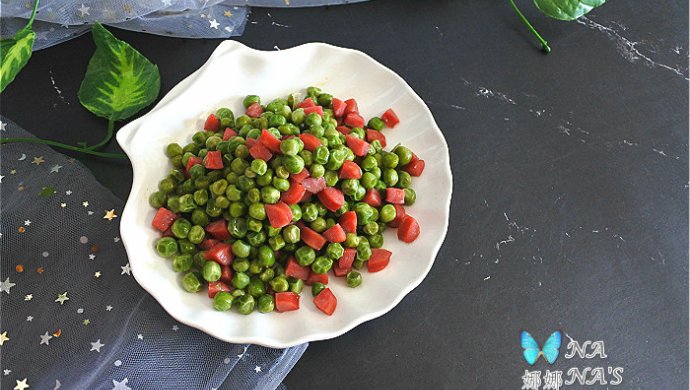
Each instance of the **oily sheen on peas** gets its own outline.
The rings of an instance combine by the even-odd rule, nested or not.
[[[414,178],[423,172],[425,163],[407,147],[399,144],[388,150],[383,128],[396,126],[400,120],[392,109],[365,121],[354,98],[342,100],[315,87],[308,87],[304,99],[295,94],[264,103],[258,95],[248,95],[242,102],[245,112],[239,115],[223,106],[208,116],[203,126],[190,134],[191,142],[183,146],[174,142],[163,149],[173,166],[148,199],[157,211],[151,225],[163,235],[154,245],[160,257],[170,259],[172,270],[182,273],[181,287],[191,293],[207,290],[212,306],[219,311],[235,311],[241,314],[279,312],[299,309],[302,293],[309,284],[315,307],[330,316],[337,306],[337,299],[328,287],[329,276],[343,278],[343,284],[353,288],[363,284],[362,271],[379,272],[389,264],[391,253],[383,248],[383,231],[396,227],[399,240],[413,242],[420,233],[420,226],[404,207],[414,205],[417,194],[411,187]]]

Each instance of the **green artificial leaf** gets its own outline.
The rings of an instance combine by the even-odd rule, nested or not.
[[[79,100],[83,106],[96,115],[114,121],[128,118],[150,104],[157,98],[160,88],[160,76],[158,67],[127,43],[116,38],[98,22],[92,26],[92,33],[96,46],[96,50],[89,63],[84,79],[81,84],[78,94]]]
[[[39,0],[35,0],[34,6],[32,14],[26,26],[16,32],[16,34],[11,38],[0,40],[0,92],[4,91],[7,85],[9,85],[28,62],[31,56],[36,34],[32,30],[32,26],[35,16]]]
[[[577,19],[586,14],[595,8],[604,4],[607,0],[533,0],[538,9],[543,13],[548,16],[556,19],[570,21]]]

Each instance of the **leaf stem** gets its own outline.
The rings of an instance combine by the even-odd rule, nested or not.
[[[114,153],[100,152],[92,150],[88,148],[81,148],[74,146],[54,141],[34,138],[0,138],[0,144],[12,143],[25,142],[25,143],[42,144],[83,153],[100,157],[109,158],[127,158],[126,154]]]
[[[536,30],[522,13],[516,5],[514,0],[508,0],[514,10],[523,23],[531,32],[535,36],[542,46],[543,52],[550,53],[551,49],[546,40],[542,38],[542,37]]]
[[[109,119],[107,130],[107,133],[103,140],[96,144],[85,148],[85,149],[92,150],[97,150],[99,149],[108,143],[112,138],[114,130],[114,125],[115,121],[113,119]]]
[[[39,0],[35,0],[33,7],[32,13],[28,22],[26,26],[24,27],[27,29],[31,29],[36,15],[39,2]]]

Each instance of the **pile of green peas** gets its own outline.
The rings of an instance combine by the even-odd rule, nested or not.
[[[287,276],[285,272],[286,260],[293,255],[299,264],[318,274],[329,272],[347,248],[357,249],[353,269],[344,277],[348,286],[357,288],[362,282],[360,270],[371,256],[371,248],[381,248],[385,242],[382,234],[396,215],[395,206],[384,202],[381,207],[373,207],[362,201],[369,189],[383,191],[391,186],[404,189],[404,205],[412,205],[416,199],[410,174],[399,168],[410,162],[413,153],[401,144],[386,152],[378,140],[371,142],[368,156],[358,157],[346,145],[345,136],[337,130],[338,122],[333,116],[332,103],[333,96],[315,87],[308,87],[306,96],[323,107],[323,116],[316,113],[305,114],[296,95],[276,99],[263,106],[263,113],[257,117],[243,115],[236,117],[230,108],[220,108],[214,114],[220,125],[217,129],[196,131],[187,145],[169,144],[165,151],[174,168],[158,184],[158,190],[150,195],[149,202],[153,208],[164,207],[178,215],[170,229],[170,236],[160,238],[155,245],[159,256],[171,259],[173,271],[184,273],[180,282],[187,292],[199,292],[206,285],[221,280],[223,269],[217,262],[206,259],[202,244],[208,237],[205,227],[218,219],[226,220],[233,255],[231,291],[219,291],[213,299],[213,308],[224,312],[234,307],[239,313],[248,314],[256,310],[265,313],[275,310],[274,292],[289,291],[300,294],[305,287],[302,279]],[[324,178],[326,186],[339,188],[345,196],[345,202],[339,210],[331,212],[314,197],[308,202],[290,205],[293,224],[275,229],[268,222],[265,205],[279,202],[282,193],[290,188],[290,175],[300,173],[306,168],[312,178]],[[320,234],[337,223],[339,217],[350,210],[357,214],[357,233],[347,233],[345,242],[327,244],[318,252],[302,242],[299,228],[294,224],[300,221]],[[247,143],[250,138],[259,139],[263,128],[278,139],[289,134],[297,137],[282,140],[279,154],[275,153],[269,162],[251,157]],[[223,162],[223,169],[207,169],[203,162],[186,168],[190,159],[204,159],[210,151],[221,151]],[[360,179],[339,179],[339,170],[346,160],[357,162],[363,172]],[[318,137],[322,145],[310,153],[298,137],[302,132]],[[378,116],[368,120],[367,128],[380,131],[385,124]],[[245,108],[261,103],[261,98],[250,94],[242,101]],[[348,134],[366,140],[365,128],[354,127]],[[316,282],[310,290],[315,297],[326,287]],[[226,128],[234,129],[238,134],[224,141],[223,133]]]

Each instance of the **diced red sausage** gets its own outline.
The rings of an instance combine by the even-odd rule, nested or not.
[[[300,279],[305,280],[309,278],[311,271],[310,267],[306,266],[301,266],[292,255],[288,260],[286,264],[285,272],[287,276],[289,276]]]
[[[265,147],[261,142],[257,142],[249,148],[249,152],[251,156],[255,159],[259,159],[263,160],[267,162],[272,158],[272,154],[270,150]]]
[[[229,285],[231,284],[233,275],[232,272],[231,266],[227,265],[229,266],[221,266],[221,276],[220,281]]]
[[[346,125],[352,128],[356,127],[363,128],[365,124],[364,118],[360,115],[357,113],[350,113],[346,115],[344,122]]]
[[[299,135],[300,140],[304,143],[304,148],[312,153],[317,147],[322,145],[320,140],[315,136],[311,134],[307,133],[303,133]]]
[[[309,177],[309,173],[307,169],[306,168],[296,174],[290,174],[290,178],[293,182],[302,183],[305,179]]]
[[[380,192],[374,188],[368,189],[362,201],[368,204],[373,207],[380,207],[382,204],[382,200]]]
[[[308,278],[305,282],[305,284],[309,285],[313,285],[315,283],[321,283],[325,285],[327,285],[329,281],[327,273],[321,274],[317,274],[312,271],[309,276]]]
[[[404,204],[404,198],[405,194],[403,189],[399,188],[394,188],[390,187],[386,189],[386,202],[393,204]]]
[[[296,182],[292,182],[289,189],[281,194],[280,200],[285,203],[289,205],[296,204],[300,201],[306,192],[305,188],[300,183]]]
[[[350,132],[351,130],[352,129],[346,126],[338,126],[337,125],[336,130],[345,135],[348,135]]]
[[[344,242],[346,239],[346,234],[342,227],[338,224],[336,224],[322,233],[323,235],[329,242],[338,243]]]
[[[359,113],[358,106],[358,105],[355,99],[351,98],[344,101],[345,105],[344,114],[346,115],[352,113]]]
[[[388,127],[392,128],[396,126],[399,122],[399,119],[395,112],[391,109],[387,109],[384,113],[381,117],[381,118],[386,125]]]
[[[272,134],[265,129],[263,129],[259,138],[259,142],[261,142],[267,149],[276,154],[281,153],[280,147],[281,141]]]
[[[157,212],[152,222],[152,226],[159,231],[164,232],[169,229],[177,217],[177,215],[171,211],[163,207],[160,207]]]
[[[204,130],[216,132],[220,131],[220,121],[214,114],[210,114],[207,118],[204,125]]]
[[[377,272],[383,269],[388,265],[390,260],[391,252],[385,249],[377,248],[372,249],[372,253],[370,258],[367,262],[367,266],[368,272]]]
[[[208,238],[210,239],[204,239],[199,246],[203,251],[206,251],[210,249],[214,246],[220,241],[218,240]]]
[[[304,226],[305,227],[300,227],[301,239],[304,243],[315,250],[319,250],[326,244],[327,240],[322,235],[308,227]]]
[[[418,158],[414,153],[410,162],[406,165],[402,167],[402,170],[406,171],[412,176],[417,177],[421,175],[425,167],[425,161]]]
[[[355,137],[351,135],[346,135],[346,142],[347,146],[351,149],[356,156],[364,156],[368,153],[370,145],[365,141]]]
[[[342,192],[336,188],[332,187],[327,187],[317,194],[317,196],[322,204],[329,210],[334,212],[342,207],[344,203],[344,196]]]
[[[324,288],[314,299],[314,303],[317,308],[321,311],[327,315],[332,315],[336,308],[337,304],[337,298],[333,294],[329,288]]]
[[[396,217],[392,221],[388,223],[388,226],[396,228],[399,227],[399,226],[403,219],[406,215],[406,211],[402,205],[394,204],[394,207],[396,211]]]
[[[209,234],[214,238],[218,240],[226,240],[231,238],[231,237],[227,228],[227,223],[225,219],[220,219],[215,221],[208,224],[204,229]]]
[[[347,233],[356,233],[357,225],[357,216],[355,211],[349,211],[342,214],[340,218],[339,223],[343,229]]]
[[[223,139],[224,141],[228,141],[231,138],[235,136],[237,136],[238,133],[232,129],[231,128],[227,128],[224,130]]]
[[[346,160],[341,167],[339,174],[339,179],[360,179],[362,176],[362,171],[358,164],[352,161]]]
[[[314,112],[316,112],[319,116],[323,116],[323,108],[324,107],[316,105],[318,106],[308,107],[304,108],[305,115],[308,115]]]
[[[307,108],[317,106],[311,98],[306,98],[295,107],[300,108]]]
[[[264,205],[267,216],[269,220],[270,225],[274,228],[281,228],[288,225],[292,220],[293,217],[292,212],[289,206],[283,202],[279,202],[276,204],[266,204]]]
[[[335,263],[332,267],[332,269],[334,273],[335,276],[340,277],[346,276],[347,273],[351,271],[351,268],[344,268],[340,267],[336,264]]]
[[[410,215],[406,215],[402,220],[398,229],[397,233],[398,239],[406,243],[410,243],[416,240],[420,233],[420,227],[417,221]]]
[[[231,265],[233,259],[232,248],[230,245],[223,242],[219,242],[213,246],[213,247],[206,251],[204,256],[208,260],[214,261],[223,266]]]
[[[351,268],[356,256],[356,249],[352,248],[345,248],[343,255],[338,261],[337,266],[343,269],[347,269]]]
[[[346,105],[343,101],[337,98],[333,98],[332,101],[332,105],[333,113],[336,118],[342,117],[345,113]]]
[[[386,139],[385,135],[381,132],[376,130],[368,129],[366,131],[366,140],[371,144],[374,140],[378,140],[380,142],[381,146],[385,148],[387,146]]]
[[[214,298],[217,293],[223,291],[228,292],[230,291],[230,287],[225,282],[219,281],[215,281],[217,282],[209,282],[208,285],[208,297],[212,299],[213,298]]]
[[[257,118],[263,113],[263,109],[259,103],[252,103],[246,110],[246,115],[251,116],[249,117]]]
[[[300,295],[293,292],[281,292],[275,294],[275,307],[278,312],[282,312],[291,311],[299,309]]]
[[[206,156],[204,159],[204,166],[208,169],[223,169],[223,163],[222,156],[221,152],[216,150],[217,151],[208,151]]]
[[[191,168],[192,167],[197,164],[201,164],[204,162],[203,161],[200,157],[194,156],[189,157],[189,158],[185,168],[188,175]]]
[[[302,184],[308,192],[313,194],[318,193],[326,188],[325,178],[323,177],[316,178],[308,177],[302,181]]]

